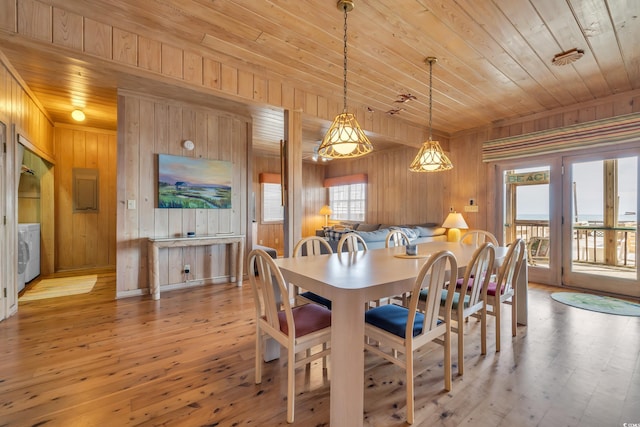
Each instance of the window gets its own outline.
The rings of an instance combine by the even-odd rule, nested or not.
[[[364,221],[365,217],[366,203],[366,183],[356,183],[358,184],[337,185],[329,188],[329,193],[330,205],[333,212],[331,219],[338,220]]]
[[[281,184],[269,183],[261,183],[262,189],[262,223],[275,222],[282,222],[284,219],[284,208],[282,205]]]

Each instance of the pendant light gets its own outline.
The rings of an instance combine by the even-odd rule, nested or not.
[[[336,158],[352,158],[361,156],[371,152],[373,148],[371,143],[360,127],[354,115],[347,112],[347,13],[354,9],[354,4],[353,0],[338,0],[337,5],[338,9],[344,11],[344,76],[343,97],[344,105],[343,112],[336,117],[323,139],[318,150],[318,154],[323,157]]]
[[[415,172],[433,172],[451,170],[453,166],[449,158],[444,153],[438,141],[432,141],[432,69],[433,65],[438,59],[434,57],[429,57],[425,59],[429,64],[429,132],[428,141],[424,142],[417,155],[411,164],[409,170]]]

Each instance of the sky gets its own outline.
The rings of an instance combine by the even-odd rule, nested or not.
[[[572,178],[576,185],[578,215],[602,215],[603,205],[603,184],[602,161],[574,163],[572,169],[573,174]],[[637,169],[635,157],[619,159],[618,170],[619,215],[628,212],[636,212],[637,208]],[[548,219],[549,203],[548,186],[544,185],[531,185],[518,188],[518,213],[523,214],[535,214]],[[520,169],[517,171],[526,171],[535,169]]]
[[[179,181],[183,181],[192,184],[210,185],[213,184],[231,186],[231,162],[186,157],[160,154],[159,157],[159,181],[171,184]]]

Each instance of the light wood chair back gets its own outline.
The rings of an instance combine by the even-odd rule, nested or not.
[[[476,248],[480,247],[483,243],[487,242],[491,243],[495,246],[499,245],[496,237],[491,233],[487,231],[483,230],[469,230],[461,236],[460,240],[459,240],[461,244],[467,244],[471,245]]]
[[[451,309],[453,313],[452,318],[452,330],[457,333],[458,343],[458,372],[461,376],[464,371],[464,326],[466,318],[477,313],[481,321],[481,354],[486,354],[486,330],[487,324],[485,299],[483,299],[483,291],[488,285],[494,269],[495,249],[493,243],[485,242],[475,251],[465,270],[462,283],[458,285],[456,280],[452,279],[445,294],[455,292],[454,301]],[[441,308],[441,315],[446,315],[446,309],[443,304]]]
[[[457,271],[457,262],[455,257],[450,251],[441,251],[432,255],[421,269],[414,283],[408,307],[404,307],[390,304],[374,308],[365,313],[365,349],[376,354],[405,369],[406,374],[407,420],[409,424],[414,424],[414,373],[413,368],[414,352],[433,341],[443,345],[444,349],[444,389],[450,391],[452,387],[451,362],[451,309],[453,293],[446,299],[444,316],[439,316],[441,297],[447,278],[447,271]],[[423,305],[423,310],[418,309],[421,290],[426,290],[428,296]]]
[[[308,364],[319,358],[325,359],[330,352],[329,345],[331,337],[331,311],[314,303],[293,307],[288,297],[289,290],[280,270],[275,262],[264,250],[254,249],[248,255],[249,271],[257,271],[257,274],[249,274],[256,310],[256,336],[255,383],[260,384],[262,380],[262,368],[264,347],[267,339],[272,338],[287,350],[287,422],[292,423],[294,419],[295,379],[295,369]],[[304,320],[304,327],[296,328],[296,320]],[[316,351],[321,344],[322,351]]]
[[[295,245],[292,256],[295,257],[303,256],[303,251],[306,256],[311,256],[322,255],[322,249],[324,249],[326,254],[332,254],[333,250],[327,240],[318,236],[310,236],[302,239]],[[298,285],[293,284],[293,292],[297,303],[305,304],[308,303],[316,303],[331,309],[331,301],[312,292],[301,289]]]
[[[492,315],[496,317],[495,328],[496,326],[496,351],[500,351],[501,311],[501,303],[510,304],[512,309],[512,336],[515,337],[517,330],[517,311],[516,294],[515,289],[526,253],[526,245],[523,239],[517,239],[510,244],[507,254],[500,268],[496,281],[489,284],[483,296],[487,302],[487,314]]]
[[[337,253],[342,253],[345,245],[348,253],[353,253],[359,251],[359,244],[361,244],[364,251],[369,250],[365,241],[359,234],[353,232],[351,233],[345,233],[340,239],[337,245]]]
[[[408,245],[410,242],[409,238],[406,233],[400,230],[394,229],[389,232],[386,237],[385,243],[385,247],[390,248],[388,247],[404,246]]]
[[[318,255],[322,254],[322,250],[324,247],[325,253],[330,254],[334,253],[330,245],[325,238],[317,236],[310,236],[302,239],[295,245],[292,257],[302,256],[303,248],[306,256]]]

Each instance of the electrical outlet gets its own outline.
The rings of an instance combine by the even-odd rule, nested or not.
[[[190,266],[191,265],[187,264],[185,265],[184,266],[184,270],[183,270],[185,274],[189,274],[190,272]]]
[[[279,243],[279,239],[277,238],[275,238],[275,244],[278,244]]]
[[[263,245],[263,240],[259,240],[259,244],[262,245]]]
[[[135,210],[136,208],[136,200],[134,199],[132,200],[127,200],[127,209],[131,210]]]

